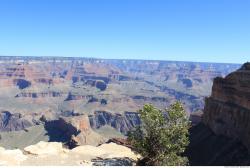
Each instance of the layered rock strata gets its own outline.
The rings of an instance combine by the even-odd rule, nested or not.
[[[97,129],[103,126],[108,125],[114,128],[118,131],[124,134],[126,134],[128,131],[137,126],[140,124],[140,119],[138,113],[132,112],[126,112],[123,114],[113,114],[109,112],[105,111],[96,111],[93,115],[89,115],[89,119],[91,127]]]
[[[208,98],[206,98],[204,111],[203,122],[210,127],[215,134],[219,135],[223,135],[240,140],[250,151],[250,88],[250,63],[245,63],[240,69],[230,74],[224,78],[217,77],[214,80],[212,91],[212,95]]]

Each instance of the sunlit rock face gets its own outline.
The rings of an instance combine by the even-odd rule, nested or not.
[[[204,114],[203,119],[205,124],[209,126],[217,135],[223,135],[237,139],[239,139],[249,150],[250,148],[250,102],[250,63],[245,63],[240,69],[228,75],[224,78],[215,78],[212,90],[212,95],[208,98],[206,98],[205,103]]]
[[[68,149],[64,148],[62,143],[56,142],[45,142],[41,141],[36,144],[25,147],[23,151],[19,149],[12,150],[8,150],[4,148],[0,147],[0,165],[3,166],[93,166],[130,166],[135,165],[135,163],[141,156],[133,152],[130,148],[120,145],[111,142],[107,144],[105,143],[97,147],[88,145],[79,146],[73,149]]]

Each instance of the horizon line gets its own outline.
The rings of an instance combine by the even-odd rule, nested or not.
[[[93,57],[77,56],[45,56],[40,56],[36,55],[30,56],[32,55],[27,56],[23,55],[0,55],[0,57],[30,57],[51,58],[75,58],[90,59],[94,59],[99,60],[97,59],[108,60],[119,60],[136,61],[153,61],[170,62],[179,62],[196,63],[203,63],[220,64],[228,64],[241,65],[249,61],[246,61],[242,63],[237,63],[221,62],[216,62],[210,61],[212,62],[206,61],[195,61],[179,60],[169,60],[153,59],[141,59],[125,58],[109,58]]]

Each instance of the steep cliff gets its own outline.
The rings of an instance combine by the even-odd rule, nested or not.
[[[250,115],[250,63],[245,63],[240,69],[230,74],[224,78],[215,78],[212,90],[212,94],[210,98],[206,98],[205,103],[204,114],[203,119],[205,124],[209,126],[215,134],[220,135],[224,135],[228,137],[234,138],[239,140],[250,150]]]
[[[188,156],[191,165],[231,165],[250,165],[250,157],[249,153],[250,149],[250,81],[250,63],[245,63],[241,68],[234,72],[223,78],[218,77],[214,79],[211,97],[205,99],[204,113],[202,117],[202,122],[194,126],[190,130],[190,144],[186,152]]]

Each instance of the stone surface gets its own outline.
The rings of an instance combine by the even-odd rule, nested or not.
[[[15,131],[22,130],[31,126],[32,126],[32,123],[27,120],[23,118],[22,119],[22,115],[18,113],[13,113],[15,114],[8,112],[10,111],[1,111],[0,114],[0,132],[3,131]]]
[[[138,113],[130,112],[125,112],[124,115],[120,114],[112,114],[111,112],[103,111],[96,111],[93,115],[89,115],[89,119],[91,127],[97,129],[103,126],[108,125],[109,125],[117,130],[122,133],[126,134],[127,132],[128,131],[135,127],[139,125],[141,121],[138,115]]]
[[[34,145],[29,146],[25,148],[24,147],[24,151],[28,153],[28,154],[35,155],[45,155],[61,153],[66,152],[66,149],[63,149],[62,144],[63,143],[55,142],[49,142],[51,143],[41,141],[40,142]]]
[[[107,158],[124,157],[128,157],[134,160],[136,160],[140,157],[139,155],[135,155],[130,148],[120,145],[119,145],[115,143],[111,143],[107,144],[103,144],[97,147],[100,149],[103,149],[104,151],[108,151],[107,154],[108,152]]]
[[[80,146],[70,150],[63,148],[62,144],[57,142],[39,142],[38,144],[32,145],[25,148],[23,152],[20,150],[6,150],[0,147],[0,165],[4,165],[7,166],[11,165],[16,166],[16,165],[37,166],[74,166],[79,165],[77,166],[106,165],[114,166],[125,165],[134,165],[136,161],[140,156],[135,154],[131,149],[123,146],[112,143],[100,145],[98,147],[87,145]]]
[[[131,144],[126,140],[128,139],[122,138],[112,138],[108,140],[107,143],[111,143],[112,142],[119,145],[125,146],[131,149],[133,148]]]
[[[190,130],[190,143],[186,152],[191,165],[196,165],[209,166],[213,165],[220,166],[218,165],[229,166],[245,166],[250,164],[250,157],[249,153],[250,141],[250,103],[250,63],[246,63],[238,70],[230,74],[224,78],[219,77],[214,79],[211,97],[205,99],[205,107],[203,116],[200,116],[201,122],[198,121],[199,117],[192,114],[190,118],[193,122],[193,125]]]
[[[0,147],[0,166],[8,165],[9,166],[16,166],[21,164],[21,162],[27,159],[27,156],[23,154],[21,150],[17,149],[13,150],[5,150],[4,148]]]
[[[204,111],[203,122],[210,127],[215,134],[220,135],[224,135],[228,137],[234,138],[239,140],[250,150],[250,115],[250,63],[246,63],[238,70],[230,74],[224,78],[215,78],[212,90],[212,95],[208,98],[206,98]]]
[[[101,143],[105,141],[105,138],[93,131],[91,127],[90,126],[89,120],[87,115],[79,115],[81,116],[67,117],[60,117],[59,120],[55,120],[51,121],[45,123],[45,127],[47,127],[52,137],[54,135],[52,134],[57,134],[55,131],[59,132],[64,137],[63,141],[64,141],[69,144],[67,145],[71,148],[76,146],[89,144],[90,145],[96,145]],[[58,138],[60,138],[60,134],[59,137],[55,137],[52,141],[58,141]]]

